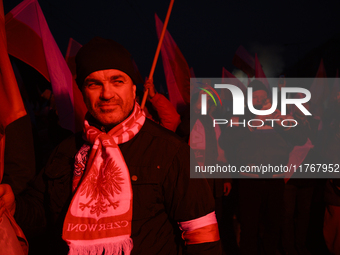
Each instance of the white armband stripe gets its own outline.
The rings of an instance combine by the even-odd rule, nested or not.
[[[210,225],[215,224],[217,223],[215,211],[212,212],[199,218],[183,222],[178,222],[179,226],[179,228],[183,231],[191,231]]]

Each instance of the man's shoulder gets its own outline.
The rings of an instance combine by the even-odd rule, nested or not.
[[[181,140],[179,136],[173,132],[148,119],[146,119],[145,123],[140,131],[140,134],[144,137],[161,142],[162,142],[164,146],[178,147],[185,146],[189,146],[182,140]]]
[[[83,138],[82,137],[82,132],[78,132],[76,133],[71,135],[64,139],[55,149],[55,153],[59,153],[67,155],[74,155],[81,147],[85,142]]]
[[[127,142],[119,145],[120,148],[127,162],[133,162],[134,165],[147,166],[151,164],[165,165],[169,166],[173,161],[176,157],[184,160],[187,156],[189,160],[189,146],[177,136],[177,135],[155,123],[150,120],[146,119],[145,123],[139,132],[134,138]]]

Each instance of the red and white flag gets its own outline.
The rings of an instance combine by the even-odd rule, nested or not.
[[[8,55],[7,48],[6,36],[5,27],[5,21],[3,9],[3,5],[2,0],[0,0],[0,105],[1,103],[0,112],[0,177],[0,182],[1,182],[4,170],[4,153],[5,139],[3,139],[5,134],[5,130],[6,126],[17,119],[26,115],[27,114],[24,106],[18,86],[12,66]]]
[[[80,44],[72,38],[70,38],[65,58],[67,64],[72,74],[73,80],[73,96],[74,102],[75,124],[75,132],[82,131],[86,112],[87,114],[87,108],[83,100],[83,98],[82,94],[77,85],[75,80],[76,76],[76,70],[75,57],[77,53],[82,46],[81,44]]]
[[[163,65],[164,70],[166,79],[170,102],[172,103],[178,112],[182,111],[186,105],[189,105],[190,101],[190,71],[187,63],[184,57],[173,39],[168,31],[166,30],[162,45],[161,50]],[[156,29],[158,37],[160,37],[163,26],[163,23],[155,13]]]
[[[246,95],[247,89],[245,85],[235,76],[223,67],[222,70],[222,83],[227,83],[231,82],[231,84],[235,85],[242,90],[244,95]]]
[[[263,70],[260,62],[258,58],[256,52],[255,54],[255,79],[261,81],[267,88],[269,92],[271,92],[270,88],[269,83]]]
[[[51,82],[61,126],[74,132],[75,130],[73,102],[73,96],[72,75],[50,31],[42,11],[37,0],[24,0],[6,15],[6,30],[8,46],[8,53],[13,56],[21,60],[34,68],[42,74],[47,80]]]
[[[311,96],[311,111],[313,115],[313,116],[317,116],[322,117],[323,112],[324,104],[328,97],[329,93],[329,87],[328,87],[326,71],[324,66],[323,59],[321,59],[319,67],[314,80],[310,88]]]
[[[242,45],[240,45],[237,50],[233,58],[232,63],[234,66],[241,70],[249,76],[247,77],[254,77],[255,75],[255,60]]]
[[[2,0],[1,0],[0,5],[0,44],[0,105],[1,103],[0,112],[0,140],[4,133],[5,127],[12,122],[17,119],[27,114],[26,113],[19,89],[17,83],[8,54],[7,49],[6,37],[5,28],[5,21],[3,13],[3,9]]]
[[[26,112],[10,61],[7,50],[5,26],[5,20],[2,0],[0,0],[0,105],[1,103],[0,112],[0,183],[1,183],[4,171],[4,161],[5,139],[4,135],[6,126],[17,119],[26,115]],[[28,254],[28,244],[23,232],[16,223],[12,215],[6,209],[0,223],[0,232],[1,254],[13,254],[17,255]],[[18,237],[20,238],[20,242],[18,241]]]
[[[337,100],[340,96],[340,84],[339,75],[339,71],[337,68],[336,77],[337,78],[335,78],[331,94],[332,96],[331,100],[334,101],[332,100]]]
[[[191,67],[189,71],[190,71],[190,78],[196,78],[193,67]]]

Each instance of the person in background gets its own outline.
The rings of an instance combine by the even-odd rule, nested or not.
[[[283,202],[284,184],[283,175],[268,172],[265,174],[250,172],[245,172],[239,174],[238,187],[239,221],[241,230],[240,237],[240,255],[263,254],[272,255],[276,254],[278,244],[281,225],[283,218]],[[239,124],[223,128],[219,142],[220,146],[225,152],[228,162],[240,169],[241,166],[246,167],[265,165],[278,166],[282,165],[285,166],[288,162],[291,144],[301,145],[305,143],[306,139],[301,131],[300,127],[290,128],[285,128],[280,125],[280,121],[288,117],[282,116],[280,110],[276,109],[274,113],[269,116],[256,116],[247,109],[244,116],[236,116],[232,117],[232,121]],[[271,108],[271,102],[268,96],[268,90],[264,84],[258,80],[254,80],[248,85],[253,88],[252,100],[254,108],[258,110],[263,110]],[[265,124],[261,126],[261,121],[252,122],[252,127],[247,124],[250,119],[256,119],[263,120]],[[277,119],[273,125],[269,122],[265,122],[265,119]]]
[[[144,84],[144,91],[148,89],[149,90],[146,104],[145,105],[144,110],[146,114],[146,117],[154,121],[164,127],[174,132],[175,132],[177,128],[181,121],[180,116],[177,112],[175,108],[167,98],[163,95],[157,92],[153,83],[153,79],[149,79],[147,78]],[[137,103],[141,101],[144,95],[137,90]]]
[[[320,163],[317,151],[317,140],[319,121],[311,116],[306,116],[294,105],[293,112],[293,118],[302,125],[304,131],[308,138],[308,140],[304,146],[307,151],[305,159],[300,159],[302,166],[302,173],[294,173],[285,185],[284,198],[284,220],[282,238],[283,247],[287,255],[307,255],[311,253],[307,249],[306,244],[308,228],[310,220],[310,212],[313,194],[317,181],[316,179],[308,179],[305,169],[306,169],[306,164],[315,164]],[[309,102],[302,105],[309,111]],[[292,157],[296,156],[293,152],[290,156]],[[303,97],[302,95],[298,95],[299,97]],[[314,148],[310,148],[311,145]]]

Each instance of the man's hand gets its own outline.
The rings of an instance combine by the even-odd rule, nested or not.
[[[0,220],[2,216],[6,208],[7,208],[9,212],[13,215],[14,215],[16,205],[15,204],[15,197],[11,187],[7,184],[0,184]]]
[[[153,83],[153,79],[150,79],[146,78],[146,81],[144,85],[144,90],[145,92],[148,88],[149,89],[148,96],[149,99],[151,99],[156,95],[157,91],[156,92],[155,87]]]

